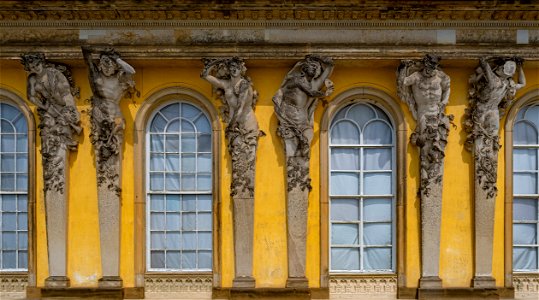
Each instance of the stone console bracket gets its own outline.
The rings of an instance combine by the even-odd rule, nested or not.
[[[92,299],[144,299],[144,287],[116,288],[96,288],[92,287],[86,288],[60,288],[38,287],[28,287],[27,292],[26,299],[33,300],[31,299],[52,298],[58,298],[62,299],[66,298],[81,299],[79,298]]]

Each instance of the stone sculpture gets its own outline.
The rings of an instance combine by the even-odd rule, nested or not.
[[[49,258],[49,276],[46,280],[46,285],[53,287],[64,287],[69,286],[69,280],[66,275],[67,201],[68,197],[67,188],[67,167],[69,160],[69,150],[73,151],[77,149],[78,143],[78,136],[81,132],[80,121],[80,115],[76,108],[74,96],[78,96],[78,91],[75,87],[69,68],[65,65],[47,61],[42,53],[23,54],[21,58],[25,69],[28,73],[27,90],[28,100],[37,106],[37,110],[40,120],[39,126],[40,131],[47,227],[47,238]]]
[[[284,141],[285,154],[287,167],[287,205],[288,257],[288,274],[287,287],[308,287],[308,282],[305,274],[308,194],[311,189],[309,172],[310,150],[313,133],[314,112],[320,99],[331,94],[333,90],[333,83],[328,79],[334,68],[332,58],[314,55],[307,55],[304,59],[296,63],[284,79],[279,89],[273,98],[275,112],[279,121],[278,134]],[[325,91],[321,89],[325,86]]]
[[[497,179],[498,152],[501,146],[499,142],[499,121],[515,96],[516,91],[525,86],[526,82],[522,66],[523,60],[517,57],[510,58],[496,57],[488,60],[484,58],[480,59],[480,65],[470,79],[469,101],[470,107],[466,112],[464,126],[467,133],[466,148],[473,153],[475,181],[474,183],[475,199],[475,276],[473,282],[474,287],[495,287],[495,281],[492,275],[492,261],[494,226],[495,200],[497,193],[496,183]],[[518,84],[512,79],[518,68],[519,75]]]
[[[204,59],[204,68],[200,76],[210,83],[223,104],[221,108],[222,119],[226,125],[225,134],[228,144],[228,149],[232,162],[232,173],[231,192],[234,208],[234,229],[236,274],[233,283],[233,287],[255,287],[255,281],[252,275],[254,204],[254,193],[256,150],[259,136],[264,135],[259,129],[254,110],[258,94],[254,89],[250,78],[246,76],[246,69],[244,61],[237,57],[218,59]]]
[[[131,96],[135,92],[133,76],[135,72],[134,68],[121,59],[119,54],[115,50],[108,48],[99,52],[99,62],[94,62],[92,55],[96,50],[90,47],[83,47],[82,50],[84,58],[89,69],[89,79],[92,92],[90,116],[91,124],[91,131],[90,138],[94,148],[97,171],[98,195],[102,270],[103,276],[99,281],[99,285],[117,287],[122,285],[122,281],[119,275],[120,234],[121,178],[121,150],[123,143],[125,121],[120,110],[119,104],[122,98],[127,95]]]
[[[428,54],[420,61],[408,60],[402,61],[397,72],[397,81],[398,95],[408,106],[411,113],[416,122],[416,127],[410,138],[410,143],[420,148],[420,184],[419,193],[421,201],[422,243],[422,275],[420,281],[420,287],[441,287],[441,281],[439,277],[439,253],[443,174],[445,148],[450,127],[453,116],[445,114],[445,108],[448,103],[450,91],[450,78],[439,67],[439,57]]]

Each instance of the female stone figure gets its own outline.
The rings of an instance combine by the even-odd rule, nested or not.
[[[123,133],[125,126],[125,121],[121,113],[119,105],[120,101],[125,95],[133,92],[135,84],[133,77],[135,70],[131,66],[121,59],[119,55],[114,49],[110,48],[100,52],[99,62],[95,63],[92,59],[92,54],[95,50],[89,47],[82,47],[83,55],[89,69],[89,79],[93,95],[91,100],[92,106],[90,115],[91,117],[92,131],[90,136],[95,148],[97,158],[98,174],[98,184],[107,184],[110,189],[114,189],[119,195],[120,187],[115,181],[119,175],[110,168],[118,158],[121,148],[123,140]]]
[[[117,52],[110,48],[100,52],[99,60],[96,64],[92,58],[92,53],[96,51],[89,47],[83,47],[82,51],[89,70],[89,79],[92,92],[90,116],[91,120],[91,131],[90,138],[94,148],[97,172],[99,221],[100,233],[102,276],[97,284],[102,287],[122,287],[122,280],[119,275],[120,246],[121,168],[121,150],[123,142],[123,133],[125,126],[125,121],[121,113],[119,104],[121,99],[127,94],[131,94],[135,90],[133,77],[135,70],[128,64],[122,60]]]
[[[525,86],[526,82],[524,73],[522,68],[523,60],[519,58],[496,58],[490,61],[495,65],[494,71],[486,58],[481,58],[479,67],[469,81],[471,85],[470,90],[470,107],[467,111],[465,128],[468,133],[466,145],[468,150],[475,149],[474,154],[476,164],[479,168],[476,173],[483,188],[490,198],[494,198],[497,191],[496,185],[497,155],[499,148],[499,121],[514,97],[517,90]],[[518,84],[512,79],[517,69],[519,73]]]
[[[201,78],[205,79],[212,85],[224,104],[221,108],[223,120],[227,125],[225,132],[228,143],[228,149],[232,162],[232,172],[231,193],[234,211],[235,277],[233,281],[233,287],[255,287],[255,281],[252,275],[253,245],[254,196],[256,150],[259,136],[264,134],[259,130],[254,110],[258,94],[254,89],[250,79],[245,75],[246,69],[243,60],[237,57],[222,59],[205,59]]]
[[[287,230],[288,272],[287,287],[296,288],[303,288],[308,287],[308,280],[306,276],[306,248],[308,201],[308,194],[311,189],[309,169],[310,157],[310,149],[313,133],[314,112],[320,98],[330,95],[333,91],[333,83],[328,79],[334,68],[332,58],[314,55],[307,55],[304,59],[296,63],[286,76],[273,98],[275,112],[279,122],[277,133],[284,141],[287,170]],[[325,83],[326,90],[322,90]]]
[[[239,58],[235,57],[228,59],[208,59],[204,61],[205,66],[202,72],[201,77],[211,83],[214,87],[218,95],[224,104],[221,108],[223,120],[227,125],[225,132],[228,143],[228,147],[232,160],[233,177],[231,191],[232,196],[247,193],[249,197],[254,197],[254,177],[255,157],[257,142],[260,133],[254,111],[255,105],[259,94],[254,90],[250,78],[245,75],[246,69],[244,62]]]
[[[475,201],[474,205],[475,239],[475,272],[472,285],[477,288],[495,288],[495,280],[492,275],[492,263],[495,207],[498,159],[498,152],[500,148],[499,139],[499,120],[515,95],[516,91],[525,86],[526,82],[522,66],[523,60],[519,58],[507,58],[499,57],[488,60],[484,58],[480,59],[480,66],[470,78],[469,102],[470,107],[466,112],[464,127],[468,134],[465,148],[473,152],[474,164],[474,195]],[[518,84],[512,79],[517,68],[519,72]]]
[[[283,81],[280,88],[273,98],[275,112],[279,121],[278,133],[285,142],[285,154],[287,159],[289,178],[288,187],[289,191],[293,186],[299,185],[303,189],[311,189],[308,170],[294,158],[302,158],[308,162],[310,154],[310,147],[313,136],[313,117],[319,99],[330,95],[333,91],[333,84],[328,78],[332,73],[334,66],[331,58],[314,55],[307,55],[304,60],[299,61],[289,72]],[[326,83],[326,91],[320,91]]]
[[[68,196],[66,183],[69,150],[76,150],[78,145],[77,136],[81,133],[80,120],[80,115],[75,106],[74,95],[78,95],[78,91],[75,87],[69,69],[64,65],[47,62],[43,53],[24,54],[21,58],[25,69],[29,74],[27,84],[27,92],[28,100],[37,106],[37,110],[40,120],[41,151],[42,157],[46,215],[47,231],[47,240],[49,260],[49,276],[45,281],[45,285],[49,287],[68,287],[70,282],[67,276],[66,252],[67,230],[67,206]]]

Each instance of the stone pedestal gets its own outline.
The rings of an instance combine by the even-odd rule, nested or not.
[[[107,184],[98,185],[98,201],[101,251],[101,255],[102,277],[99,281],[99,286],[108,287],[122,287],[122,281],[119,276],[120,248],[120,226],[121,200],[120,196],[117,192],[110,189]],[[120,170],[121,156],[116,161],[113,169],[120,175]],[[118,176],[116,184],[120,187],[120,176]]]
[[[476,175],[475,182],[475,207],[474,211],[475,221],[475,274],[472,282],[474,288],[495,288],[495,281],[492,275],[493,243],[494,231],[495,198],[488,197],[488,191],[484,190]],[[475,174],[478,172],[476,169]]]
[[[48,287],[69,287],[69,280],[67,276],[67,222],[68,208],[67,204],[68,198],[68,192],[67,169],[69,158],[68,159],[69,152],[64,148],[60,147],[57,154],[57,158],[61,159],[60,163],[63,165],[61,177],[66,180],[63,189],[58,190],[52,187],[45,191],[46,222],[48,254],[49,277],[46,279],[45,284]]]
[[[428,187],[429,193],[426,195],[422,193],[421,200],[421,241],[422,245],[421,249],[422,271],[420,281],[420,288],[435,287],[442,287],[442,282],[439,276],[440,239],[441,212],[442,200],[442,182],[438,183],[431,183]]]
[[[287,227],[288,279],[285,287],[304,288],[308,287],[308,281],[305,275],[306,257],[307,220],[308,212],[308,199],[309,189],[300,185],[296,185],[287,192]],[[308,162],[299,156],[292,159],[295,159],[301,162],[308,171]],[[290,186],[290,177],[288,183]]]
[[[233,287],[239,287],[246,288],[255,287],[255,280],[252,276],[253,250],[253,241],[254,233],[253,229],[254,221],[254,197],[250,197],[245,193],[241,193],[244,195],[237,195],[233,197],[234,215],[234,235],[235,257],[235,277],[233,280]]]

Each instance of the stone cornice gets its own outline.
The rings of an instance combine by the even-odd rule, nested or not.
[[[460,21],[482,24],[490,24],[495,27],[517,22],[528,21],[532,23],[539,21],[539,4],[520,4],[527,1],[434,1],[426,6],[425,1],[355,1],[335,0],[324,3],[324,1],[207,1],[186,0],[182,1],[159,1],[155,0],[133,1],[120,0],[116,1],[0,1],[0,27],[83,27],[106,26],[110,27],[137,26],[153,27],[172,26],[182,27],[227,26],[247,27],[256,26],[328,26],[337,21],[354,26],[376,26],[377,21],[383,21],[385,26],[399,26],[408,22],[424,24],[447,21],[451,24]]]

